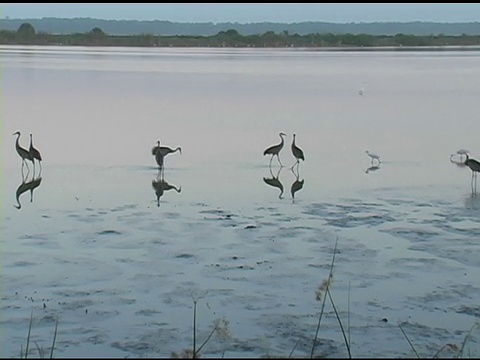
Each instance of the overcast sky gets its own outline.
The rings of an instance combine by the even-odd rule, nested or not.
[[[175,22],[237,22],[241,23],[264,22],[279,22],[290,23],[308,21],[319,21],[340,23],[351,22],[387,22],[396,21],[400,22],[417,21],[450,22],[475,22],[480,21],[480,4],[461,3],[457,4],[439,3],[434,4],[424,3],[388,3],[380,4],[366,3],[362,4],[346,3],[299,3],[295,4],[255,3],[205,3],[201,4],[187,3],[149,3],[127,4],[85,3],[61,4],[45,3],[41,4],[29,3],[19,3],[11,4],[5,3],[0,5],[0,17],[19,18],[24,19],[28,18],[59,17],[63,18],[88,17],[104,19],[153,20],[167,20]]]

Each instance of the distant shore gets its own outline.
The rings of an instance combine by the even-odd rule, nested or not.
[[[95,27],[90,31],[85,33],[55,34],[43,32],[37,32],[30,23],[24,22],[16,31],[6,30],[0,30],[0,45],[39,45],[91,46],[142,47],[198,47],[221,48],[312,48],[324,50],[337,50],[348,51],[352,49],[356,51],[361,50],[375,51],[382,50],[439,50],[449,47],[454,47],[458,50],[477,50],[480,46],[480,35],[471,35],[463,34],[458,36],[441,34],[437,35],[410,35],[406,34],[386,35],[353,34],[313,33],[305,35],[291,34],[287,31],[280,32],[268,31],[262,34],[248,35],[242,35],[237,30],[231,29],[209,36],[177,35],[172,36],[156,35],[143,33],[136,35],[112,35],[105,33],[100,27]]]

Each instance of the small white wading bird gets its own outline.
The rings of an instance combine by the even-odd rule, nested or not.
[[[381,163],[380,158],[380,156],[376,154],[368,152],[370,151],[368,150],[365,151],[367,155],[371,158],[371,162],[373,163],[375,159],[378,163]]]
[[[466,155],[467,155],[471,152],[469,150],[463,149],[459,149],[455,154],[451,154],[450,157],[450,159],[456,155],[460,155],[460,160],[463,160],[463,156]]]

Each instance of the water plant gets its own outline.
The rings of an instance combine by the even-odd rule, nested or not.
[[[33,321],[33,309],[31,312],[27,337],[25,350],[25,354],[23,354],[23,346],[21,346],[20,354],[20,358],[21,358],[25,357],[25,359],[28,357],[29,347],[31,336],[31,332]],[[52,344],[50,351],[50,359],[52,359],[57,335],[58,327],[58,318],[57,318],[55,323],[55,327],[53,339]],[[38,352],[39,358],[45,358],[45,352],[42,346],[41,348],[35,340],[34,342],[35,344]]]

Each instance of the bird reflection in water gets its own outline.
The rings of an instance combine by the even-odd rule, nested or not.
[[[168,191],[173,189],[178,193],[182,192],[181,191],[181,186],[177,188],[176,186],[170,184],[164,180],[164,173],[163,169],[159,169],[156,177],[152,182],[152,187],[155,191],[155,192],[157,199],[157,207],[160,207],[160,199],[164,194],[165,191]]]
[[[369,167],[365,170],[365,173],[368,174],[371,172],[374,172],[380,169],[380,165],[379,164],[377,165],[373,165]]]
[[[294,171],[294,168],[292,168],[292,171],[295,176],[295,181],[292,183],[291,188],[292,203],[294,203],[295,195],[295,193],[302,189],[304,185],[304,179],[300,180],[299,181],[299,177],[300,179],[299,170],[297,166],[297,172]]]
[[[271,174],[271,178],[263,177],[263,180],[267,185],[280,189],[279,199],[280,199],[284,198],[282,197],[284,190],[283,184],[279,181],[279,176],[283,168],[283,166],[279,168],[278,172],[277,172],[276,176],[273,174],[271,166],[269,166],[270,174]]]
[[[33,190],[40,186],[42,179],[39,175],[36,179],[34,175],[33,175],[31,180],[28,182],[26,182],[26,177],[24,177],[22,172],[22,182],[18,187],[16,191],[16,197],[17,205],[12,205],[18,209],[21,209],[20,196],[24,193],[28,191],[30,191],[30,202],[33,202]]]

